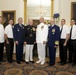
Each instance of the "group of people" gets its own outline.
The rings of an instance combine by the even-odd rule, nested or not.
[[[60,31],[59,52],[60,52],[60,62],[59,63],[61,63],[61,65],[65,65],[67,63],[68,60],[68,63],[72,64],[72,66],[75,66],[76,65],[76,25],[75,24],[76,23],[74,18],[71,19],[70,27],[69,27],[66,25],[66,20],[64,19],[61,20],[61,28],[60,29],[61,31]],[[67,49],[68,49],[68,53],[67,53]],[[68,54],[68,55],[67,54]],[[67,58],[68,58],[68,59]]]
[[[38,57],[39,60],[35,62],[38,64],[39,63],[42,65],[44,65],[45,61],[46,53],[45,49],[46,45],[47,44],[49,52],[49,60],[50,58],[49,65],[51,66],[55,64],[56,53],[56,49],[57,49],[59,45],[60,62],[57,63],[60,63],[62,65],[66,64],[67,60],[67,49],[69,49],[69,58],[68,63],[74,63],[71,65],[75,66],[76,64],[76,29],[75,20],[73,19],[71,19],[71,24],[70,28],[65,24],[66,22],[66,20],[64,19],[61,20],[61,27],[57,26],[55,23],[55,19],[51,19],[50,21],[50,25],[49,26],[44,23],[44,18],[42,17],[41,16],[39,20],[41,24],[37,25],[37,29],[33,24],[33,20],[31,19],[29,19],[28,24],[27,26],[23,25],[23,20],[20,16],[20,18],[18,18],[18,24],[13,25],[13,19],[10,19],[8,23],[9,23],[5,28],[5,30],[2,24],[2,18],[0,15],[0,65],[3,59],[4,43],[5,41],[6,51],[7,59],[9,63],[12,63],[13,61],[13,54],[14,42],[16,46],[16,60],[18,64],[21,64],[21,60],[23,62],[25,61],[26,64],[29,64],[29,62],[34,63],[33,56],[33,48],[35,43],[37,43],[37,47]],[[23,60],[23,48],[24,44],[26,46],[25,53],[25,60]]]

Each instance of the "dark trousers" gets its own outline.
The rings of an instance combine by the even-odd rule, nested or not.
[[[55,64],[56,52],[56,48],[52,47],[49,47],[49,52],[50,64]]]
[[[16,45],[16,61],[21,61],[23,58],[23,43],[18,43],[20,44]]]
[[[60,60],[61,62],[66,63],[67,59],[67,45],[65,46],[63,46],[65,41],[65,39],[62,39],[58,42],[61,42],[59,44],[59,48]]]
[[[69,62],[72,63],[72,62],[76,64],[76,40],[70,40],[69,45]]]
[[[12,61],[13,55],[14,42],[13,39],[9,38],[8,37],[9,44],[6,44],[6,52],[8,62],[9,60]]]
[[[0,43],[0,61],[4,60],[3,59],[3,55],[4,47],[4,43]]]

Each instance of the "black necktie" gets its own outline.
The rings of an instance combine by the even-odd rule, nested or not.
[[[63,25],[60,32],[60,36],[61,34],[63,29]]]
[[[70,40],[72,35],[72,30],[73,26],[71,26],[70,35]]]
[[[14,30],[14,26],[12,26],[12,34]],[[14,37],[14,34],[13,35]]]

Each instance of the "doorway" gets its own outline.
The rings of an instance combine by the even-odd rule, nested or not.
[[[74,18],[76,21],[76,2],[72,2],[71,5],[71,18]]]

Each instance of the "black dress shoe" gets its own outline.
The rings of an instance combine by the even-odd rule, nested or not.
[[[29,64],[29,62],[24,62],[27,64]]]
[[[58,61],[60,62],[56,62],[58,63],[62,63],[62,61]]]
[[[67,63],[71,64],[73,62],[68,61]]]
[[[72,66],[76,66],[76,63],[72,63]]]
[[[32,63],[34,63],[34,61],[29,61]]]
[[[49,64],[49,66],[54,66],[56,64],[52,63],[54,64]]]
[[[12,60],[8,60],[9,64],[10,63],[14,62]]]
[[[20,60],[23,62],[25,62],[25,60]]]
[[[1,66],[1,61],[0,64]]]
[[[56,63],[52,63],[48,62],[46,63],[50,65],[48,66],[52,66]]]
[[[45,62],[48,64],[50,64],[50,62]]]
[[[67,62],[63,62],[59,65],[65,65],[66,63]]]
[[[1,62],[6,62],[6,60],[1,60]]]
[[[19,64],[21,64],[21,62],[19,61],[16,62]]]

